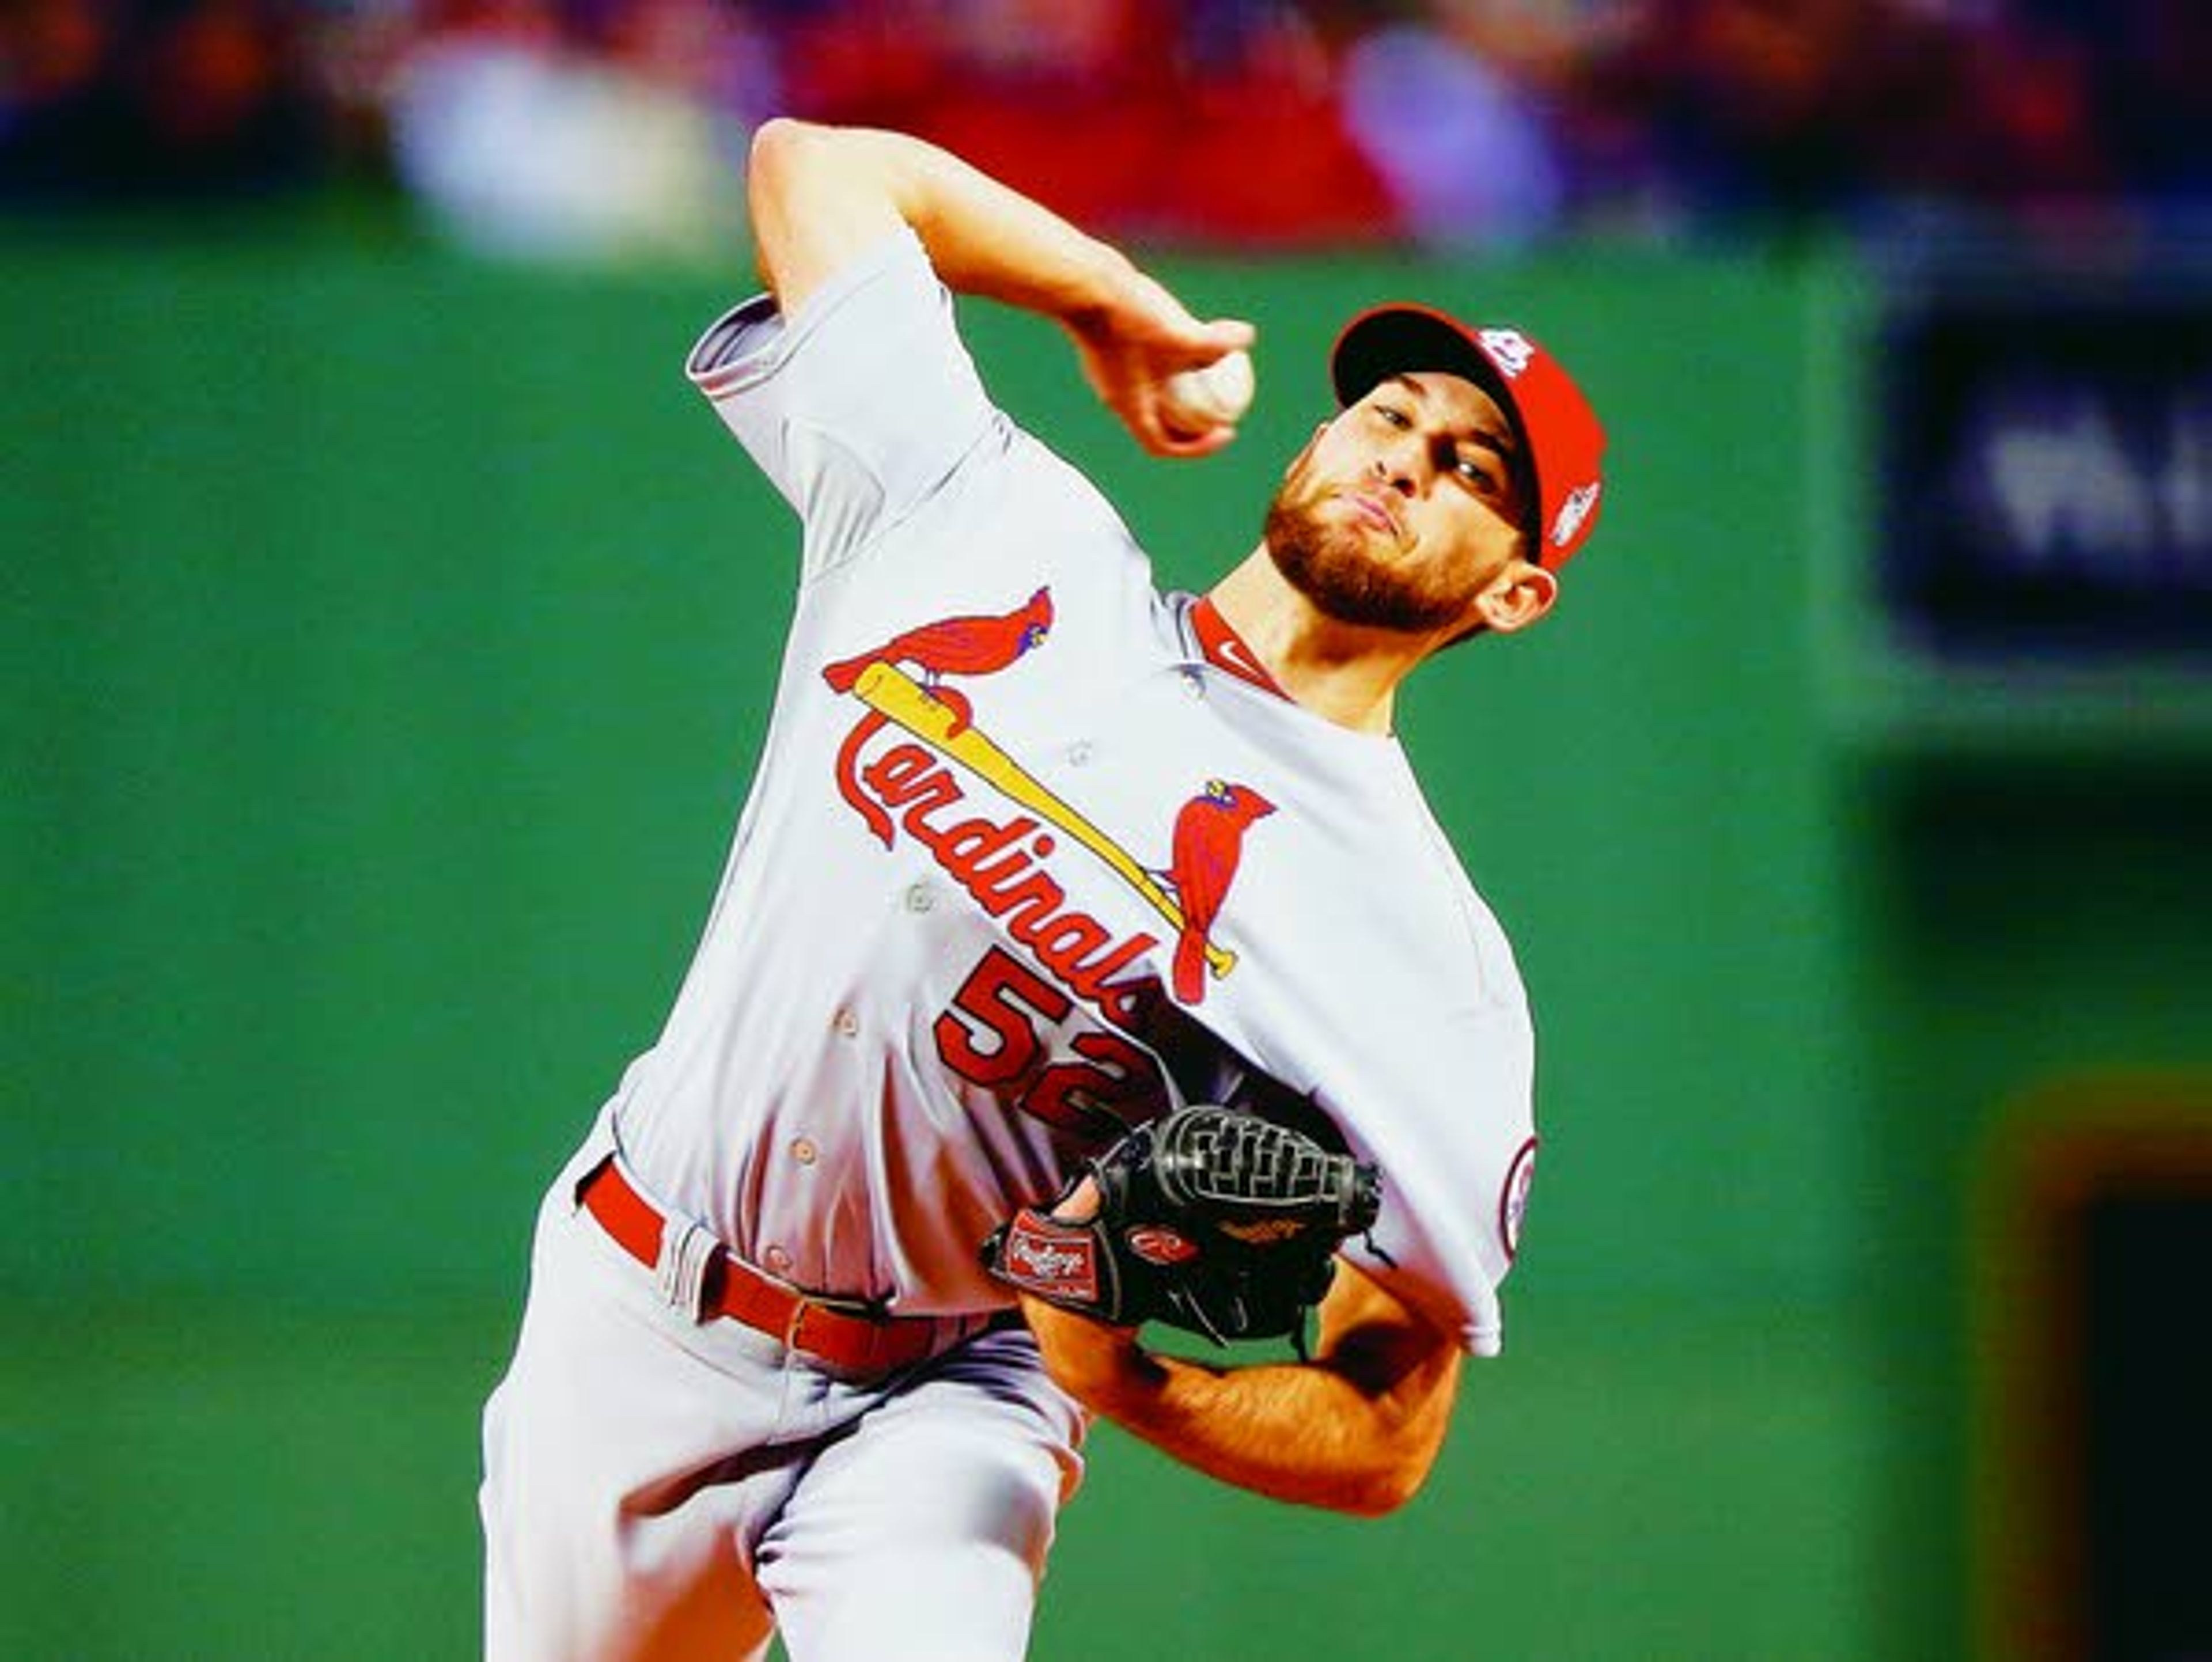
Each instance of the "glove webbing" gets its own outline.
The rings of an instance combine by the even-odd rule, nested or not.
[[[1361,1167],[1348,1156],[1331,1154],[1310,1139],[1257,1116],[1212,1112],[1174,1116],[1159,1127],[1153,1168],[1164,1193],[1179,1204],[1209,1203],[1304,1209],[1320,1204],[1334,1209],[1333,1228],[1341,1236],[1364,1232],[1372,1225],[1379,1210],[1380,1185],[1372,1168]]]

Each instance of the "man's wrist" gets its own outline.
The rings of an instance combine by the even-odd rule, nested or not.
[[[1115,318],[1127,311],[1140,270],[1127,255],[1111,245],[1091,238],[1084,256],[1072,264],[1063,294],[1056,296],[1052,310],[1062,325],[1079,337],[1111,331]]]
[[[1133,1398],[1158,1387],[1160,1364],[1139,1345],[1137,1328],[1115,1326],[1022,1293],[1018,1297],[1050,1374],[1089,1409],[1110,1415]]]

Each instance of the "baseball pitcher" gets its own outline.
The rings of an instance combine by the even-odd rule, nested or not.
[[[1397,687],[1447,644],[1526,628],[1545,616],[1600,505],[1601,429],[1559,362],[1523,332],[1393,304],[1352,319],[1330,360],[1335,402],[1281,476],[1256,546],[1204,595],[1163,593],[1117,514],[1085,479],[993,404],[956,329],[955,294],[1024,306],[1064,325],[1097,395],[1155,455],[1208,455],[1234,437],[1238,378],[1212,374],[1253,344],[1248,324],[1199,320],[1121,254],[938,149],[901,136],[774,121],[757,135],[748,180],[765,292],[714,323],[689,356],[689,378],[799,517],[798,600],[762,756],[695,959],[658,1040],[631,1065],[541,1206],[518,1347],[484,1414],[487,1649],[493,1659],[762,1658],[777,1631],[795,1662],[981,1662],[1023,1655],[1057,1512],[1079,1483],[1085,1426],[1103,1414],[1195,1468],[1267,1496],[1363,1514],[1396,1507],[1418,1489],[1443,1440],[1464,1355],[1492,1355],[1534,1159],[1531,1026],[1510,946],[1436,825],[1392,729]],[[1279,1337],[1279,1359],[1230,1366],[1161,1354],[1143,1338],[1153,1321],[1223,1340]]]

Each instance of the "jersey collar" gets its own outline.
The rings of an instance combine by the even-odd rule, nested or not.
[[[1266,669],[1250,646],[1221,614],[1209,595],[1198,598],[1190,613],[1193,632],[1202,657],[1214,667],[1279,698],[1289,699],[1285,692]]]

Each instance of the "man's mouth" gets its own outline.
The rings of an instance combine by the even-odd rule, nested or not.
[[[1398,520],[1387,504],[1379,498],[1362,493],[1352,493],[1348,497],[1359,518],[1384,533],[1395,542],[1402,542],[1402,531]]]

